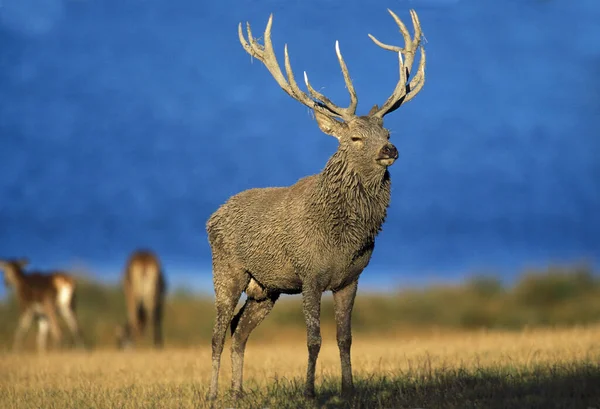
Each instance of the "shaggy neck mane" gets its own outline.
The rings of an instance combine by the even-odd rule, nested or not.
[[[325,223],[329,224],[332,232],[340,243],[354,243],[358,245],[370,244],[374,239],[386,217],[386,210],[390,201],[390,175],[385,168],[374,168],[370,171],[351,168],[347,155],[343,150],[339,149],[329,160],[321,173],[313,196],[314,202],[327,216]]]

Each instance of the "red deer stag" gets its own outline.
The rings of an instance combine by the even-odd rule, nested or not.
[[[267,22],[263,46],[253,36],[248,23],[246,40],[239,24],[239,38],[244,49],[254,58],[262,62],[282,89],[290,96],[313,110],[319,129],[339,140],[338,149],[328,161],[321,173],[303,178],[290,187],[249,189],[233,196],[208,218],[207,229],[212,255],[216,316],[212,340],[212,375],[209,398],[213,400],[217,396],[220,361],[228,325],[232,334],[232,389],[235,396],[242,393],[244,351],[249,335],[270,312],[280,294],[302,294],[304,316],[307,330],[308,363],[304,396],[314,397],[315,366],[321,345],[320,324],[320,309],[322,292],[333,291],[337,338],[341,360],[342,394],[350,394],[353,390],[350,350],[351,346],[351,316],[359,275],[367,265],[373,252],[375,239],[384,221],[390,200],[390,175],[387,168],[398,158],[397,148],[389,142],[390,132],[383,127],[383,117],[410,100],[422,89],[425,79],[425,54],[420,44],[422,33],[417,13],[410,11],[415,33],[412,39],[404,23],[391,11],[405,42],[404,48],[385,44],[369,35],[377,45],[398,55],[399,65],[399,80],[391,95],[380,108],[376,104],[366,116],[356,116],[357,97],[337,41],[336,53],[350,97],[350,105],[344,108],[338,106],[311,86],[305,73],[304,78],[309,95],[299,88],[292,71],[287,46],[283,49],[287,80],[277,61],[271,40],[272,14]],[[409,79],[418,48],[422,51],[419,64],[413,78]],[[233,316],[236,305],[243,291],[247,294],[246,304]]]
[[[55,345],[59,345],[62,337],[57,315],[62,316],[75,341],[76,346],[83,347],[84,345],[75,311],[75,293],[76,287],[75,280],[67,273],[55,271],[46,273],[38,272],[26,273],[24,269],[30,262],[26,259],[6,259],[0,261],[0,269],[4,271],[5,286],[14,288],[20,309],[20,316],[14,339],[13,350],[21,350],[24,336],[35,321],[38,325],[37,345],[38,351],[42,352],[46,350],[48,331],[52,335]]]
[[[147,250],[137,250],[130,255],[125,268],[123,283],[127,312],[127,323],[117,329],[117,343],[119,348],[128,348],[133,346],[134,341],[144,333],[147,321],[153,324],[153,338],[154,346],[158,348],[163,346],[162,325],[162,320],[164,297],[166,290],[166,286],[160,261],[158,257],[154,252]]]

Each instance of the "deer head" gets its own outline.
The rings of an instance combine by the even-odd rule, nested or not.
[[[4,282],[6,287],[16,286],[18,281],[18,277],[23,274],[22,270],[29,264],[29,260],[25,258],[19,259],[10,259],[0,260],[0,270],[4,270]]]
[[[390,133],[383,125],[383,117],[399,108],[402,104],[411,100],[423,87],[425,79],[425,52],[420,43],[422,32],[417,14],[414,10],[410,11],[415,33],[413,39],[404,24],[397,15],[388,9],[398,26],[404,38],[405,48],[384,44],[369,34],[370,38],[380,47],[398,54],[399,62],[399,80],[391,95],[380,108],[376,104],[366,116],[357,116],[356,111],[358,99],[345,62],[343,58],[337,40],[335,46],[337,56],[350,97],[350,105],[345,108],[335,105],[332,101],[312,87],[304,71],[304,79],[309,95],[299,89],[292,70],[286,43],[284,50],[284,60],[287,79],[282,72],[275,56],[271,39],[271,31],[273,19],[272,13],[269,18],[264,35],[264,46],[253,37],[249,22],[247,24],[247,41],[244,36],[241,22],[238,28],[239,39],[245,50],[264,64],[279,85],[287,94],[313,110],[318,126],[324,133],[336,137],[339,142],[338,150],[345,153],[351,166],[358,170],[384,169],[394,163],[398,156],[398,152],[395,146],[389,142]],[[409,81],[410,76],[417,49],[422,51],[416,75]]]

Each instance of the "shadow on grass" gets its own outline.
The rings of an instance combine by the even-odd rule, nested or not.
[[[409,373],[355,379],[355,396],[343,400],[339,395],[338,379],[328,378],[323,380],[317,390],[317,398],[313,401],[304,400],[303,395],[303,380],[276,380],[266,389],[249,391],[243,399],[237,402],[227,399],[214,406],[229,408],[325,408],[477,408],[600,408],[600,364],[584,363],[576,365],[552,365],[527,369],[515,369],[507,368],[471,370],[451,369],[416,375]]]

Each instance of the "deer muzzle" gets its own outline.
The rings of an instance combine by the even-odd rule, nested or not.
[[[394,162],[398,157],[398,153],[397,148],[393,145],[388,143],[381,149],[377,158],[378,163],[383,166],[389,166],[394,163]]]

